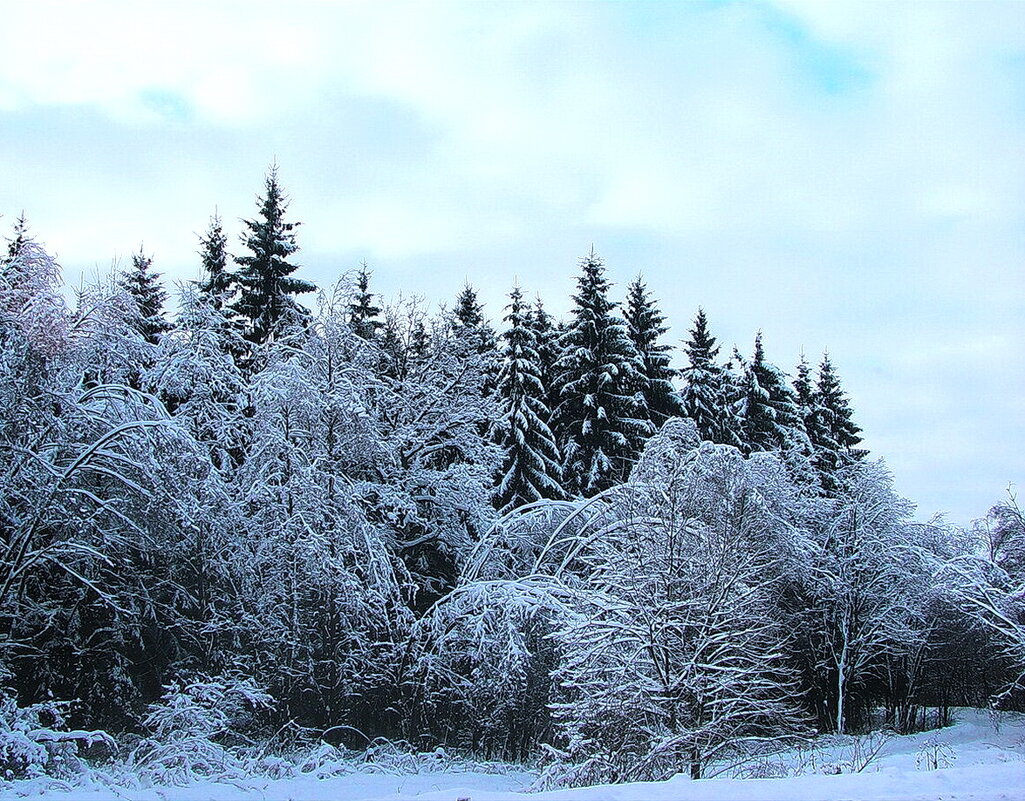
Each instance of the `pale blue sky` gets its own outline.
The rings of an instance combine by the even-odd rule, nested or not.
[[[802,348],[814,359],[828,347],[851,395],[873,453],[887,458],[901,491],[921,506],[963,523],[1000,499],[1008,483],[1025,483],[1025,358],[1025,4],[1019,3],[504,3],[32,2],[8,6],[0,34],[0,210],[3,229],[24,209],[37,236],[57,254],[71,283],[144,245],[170,281],[197,277],[196,238],[216,205],[234,241],[275,156],[299,221],[304,276],[325,284],[366,258],[385,297],[403,290],[448,303],[466,279],[479,286],[490,316],[498,318],[513,277],[557,312],[565,311],[579,259],[594,243],[619,287],[642,271],[673,323],[672,342],[684,337],[699,303],[723,344],[748,351],[756,329],[763,329],[769,358],[791,370]]]

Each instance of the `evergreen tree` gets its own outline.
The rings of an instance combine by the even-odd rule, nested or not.
[[[811,433],[810,424],[815,405],[815,392],[810,373],[810,367],[803,351],[796,372],[796,376],[793,384],[795,399],[809,434]]]
[[[805,456],[814,459],[815,443],[819,437],[817,427],[821,418],[818,407],[818,396],[811,377],[811,370],[803,351],[796,369],[796,376],[793,383],[794,395],[800,417],[804,430],[808,436]]]
[[[682,404],[686,415],[695,422],[701,439],[721,444],[736,444],[726,423],[728,411],[727,387],[728,377],[723,368],[716,364],[719,347],[714,336],[708,330],[707,319],[703,309],[699,308],[689,338],[684,344],[688,365],[683,372],[685,386],[681,393]]]
[[[291,276],[298,267],[287,260],[298,250],[294,230],[300,223],[286,222],[284,218],[288,201],[277,181],[277,168],[274,164],[265,178],[265,197],[258,199],[259,211],[257,220],[242,220],[248,231],[242,235],[242,241],[250,254],[234,258],[240,269],[234,278],[240,286],[240,296],[234,310],[247,321],[247,338],[258,344],[272,340],[288,323],[308,318],[308,314],[294,299],[294,295],[315,291],[313,283]]]
[[[410,335],[409,354],[412,358],[421,360],[427,357],[430,346],[430,339],[424,321],[419,318],[413,325]]]
[[[227,268],[228,255],[226,248],[227,240],[224,233],[220,216],[216,212],[210,219],[208,230],[200,239],[201,248],[199,252],[204,279],[198,284],[198,288],[214,309],[220,311],[222,307],[230,303],[232,292],[232,276]]]
[[[561,498],[563,494],[560,486],[561,470],[558,451],[549,426],[550,412],[545,403],[545,389],[541,380],[537,344],[528,316],[529,307],[523,300],[519,287],[515,287],[510,294],[509,314],[504,318],[509,326],[503,334],[503,365],[497,382],[503,410],[502,441],[505,451],[496,493],[496,505],[504,511],[543,498]]]
[[[131,326],[150,344],[157,344],[161,336],[169,330],[171,326],[163,315],[163,305],[167,297],[167,293],[159,281],[159,274],[152,272],[152,257],[146,256],[141,246],[139,252],[132,255],[132,268],[123,272],[119,281],[119,286],[130,294],[135,302],[136,314]]]
[[[349,304],[348,322],[354,333],[364,339],[369,340],[376,339],[379,331],[385,325],[378,319],[383,309],[373,304],[374,294],[369,292],[370,272],[365,261],[361,265],[356,281],[357,292],[353,301]]]
[[[560,342],[562,354],[557,364],[560,403],[554,415],[557,440],[564,456],[563,475],[569,492],[590,496],[626,479],[644,441],[653,432],[644,407],[635,390],[642,378],[643,365],[628,335],[624,321],[613,313],[617,305],[608,299],[609,283],[604,276],[604,264],[593,250],[582,261],[572,320]]]
[[[660,428],[668,418],[684,416],[685,412],[679,395],[672,382],[679,372],[670,367],[670,346],[659,343],[660,337],[666,333],[665,318],[658,309],[655,300],[649,296],[646,286],[639,277],[629,285],[625,318],[628,334],[641,359],[643,377],[640,388],[650,421],[655,429]]]
[[[380,340],[380,346],[383,356],[380,369],[382,375],[391,379],[401,380],[405,378],[407,354],[396,316],[390,314],[385,317]]]
[[[470,358],[478,359],[485,379],[480,389],[484,396],[490,396],[496,388],[500,369],[497,335],[484,316],[483,305],[478,302],[476,290],[467,282],[457,298],[453,313],[450,333],[454,352]]]
[[[457,297],[453,315],[453,334],[457,340],[475,353],[493,355],[497,346],[497,336],[483,315],[483,305],[478,302],[476,290],[467,282]]]
[[[796,441],[795,433],[802,430],[801,419],[793,392],[786,383],[783,373],[765,359],[761,333],[757,333],[755,341],[754,353],[744,375],[744,394],[742,399],[744,435],[744,442],[749,452],[779,450],[787,448]]]
[[[730,445],[744,451],[746,447],[744,419],[746,379],[745,381],[746,362],[735,345],[730,358],[722,368],[722,398],[720,426],[720,435],[722,444]]]
[[[814,454],[815,465],[821,473],[824,489],[831,493],[835,488],[833,477],[837,470],[864,457],[866,452],[856,447],[862,440],[860,436],[861,429],[853,421],[853,411],[826,352],[819,367],[818,379],[814,394],[815,409],[812,426],[809,431]]]
[[[32,240],[32,236],[28,233],[28,225],[24,210],[15,222],[13,230],[14,235],[8,242],[7,262],[13,261],[17,257],[25,243]]]
[[[532,307],[527,314],[526,321],[532,332],[538,357],[539,376],[545,391],[545,404],[549,410],[554,410],[558,405],[558,391],[555,366],[560,356],[559,340],[562,334],[552,317],[546,311],[540,296],[536,296]]]

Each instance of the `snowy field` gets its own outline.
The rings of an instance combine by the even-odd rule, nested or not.
[[[980,801],[984,799],[1025,799],[1025,716],[1008,713],[994,715],[978,710],[961,710],[950,728],[907,736],[826,739],[816,747],[796,750],[747,767],[748,773],[775,778],[716,778],[696,781],[680,776],[666,782],[601,786],[523,795],[535,778],[533,773],[512,770],[500,774],[466,771],[429,772],[400,775],[393,773],[358,773],[320,778],[311,775],[278,780],[256,779],[236,784],[201,783],[185,787],[126,788],[121,786],[99,786],[59,789],[25,781],[0,787],[0,795],[25,796],[44,801],[204,801],[211,799],[231,801],[397,801],[412,799],[427,801],[506,801],[532,799],[557,801],[662,801],[692,799],[750,801],[835,801],[841,799],[927,801]]]

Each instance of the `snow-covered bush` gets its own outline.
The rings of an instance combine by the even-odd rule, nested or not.
[[[986,519],[977,523],[978,551],[949,560],[938,570],[937,585],[946,591],[968,617],[982,626],[992,634],[1005,664],[1005,685],[993,696],[992,703],[999,705],[1013,704],[1025,691],[1025,516],[1012,493],[1007,500],[991,509]]]
[[[217,678],[199,677],[167,686],[160,702],[150,706],[142,724],[150,734],[141,740],[129,757],[128,764],[143,779],[157,784],[172,785],[187,784],[199,778],[235,778],[245,776],[248,770],[236,747],[249,743],[244,735],[257,725],[258,713],[273,706],[273,699],[250,679],[238,675]]]
[[[565,615],[565,595],[542,580],[523,579],[518,581],[477,581],[459,587],[434,606],[416,626],[411,639],[410,666],[404,678],[409,735],[469,750],[475,754],[514,760],[526,759],[540,742],[550,737],[550,673],[556,661],[555,645],[549,636]]]
[[[649,446],[659,457],[643,456],[631,483],[605,495],[605,513],[594,516],[588,544],[578,560],[586,566],[575,615],[555,634],[562,656],[556,675],[562,698],[553,708],[564,749],[561,761],[547,770],[541,784],[554,785],[665,778],[683,769],[700,778],[710,766],[746,758],[753,747],[801,730],[794,679],[785,663],[785,635],[775,603],[776,588],[790,545],[791,531],[776,511],[794,492],[783,465],[768,457],[748,461],[733,448],[705,443],[697,449],[678,449],[672,459],[657,436]]]
[[[920,770],[937,770],[951,767],[956,760],[957,756],[950,744],[941,739],[938,733],[925,738],[916,756],[916,767]]]
[[[103,731],[69,731],[66,727],[66,704],[51,702],[19,707],[15,698],[0,690],[0,780],[6,781],[44,776],[67,778],[84,771],[85,767],[79,757],[79,747],[102,743],[110,754],[117,750],[113,739]]]

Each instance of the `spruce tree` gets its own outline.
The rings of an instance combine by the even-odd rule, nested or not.
[[[453,334],[458,342],[479,354],[493,355],[497,347],[497,336],[485,318],[483,312],[483,305],[478,302],[476,290],[467,282],[457,297],[453,315]]]
[[[13,236],[8,239],[8,247],[6,256],[0,255],[0,288],[5,285],[9,287],[20,283],[21,277],[21,261],[18,257],[26,246],[34,241],[28,230],[28,223],[23,211],[13,226]]]
[[[422,319],[417,319],[412,327],[408,351],[410,357],[416,360],[423,360],[428,356],[430,348],[430,338],[427,331],[425,323]]]
[[[719,347],[714,336],[708,330],[707,319],[703,310],[699,307],[689,339],[683,344],[689,365],[683,370],[684,386],[681,396],[684,413],[695,422],[701,439],[721,444],[734,444],[727,424],[727,376],[723,368],[716,364]]]
[[[815,392],[810,373],[810,367],[805,356],[802,352],[793,384],[795,399],[802,417],[806,422],[806,429],[814,412],[815,400]]]
[[[380,341],[380,348],[383,355],[380,370],[385,377],[397,380],[404,380],[406,376],[408,354],[399,326],[399,320],[393,315],[388,315],[383,325]]]
[[[558,405],[558,391],[555,366],[560,356],[559,340],[563,334],[545,309],[542,300],[538,294],[527,316],[527,322],[533,335],[538,356],[539,375],[545,391],[545,402],[548,409],[553,411]]]
[[[199,252],[203,277],[197,287],[213,308],[219,311],[231,301],[233,277],[227,267],[228,254],[226,249],[227,241],[220,216],[216,213],[211,217],[206,234],[200,237],[201,248]]]
[[[121,273],[119,286],[131,295],[136,307],[131,324],[148,343],[156,345],[161,336],[171,328],[163,313],[163,305],[168,295],[159,280],[160,276],[152,271],[152,257],[146,256],[141,246],[139,252],[133,255],[131,268]]]
[[[731,358],[722,366],[722,398],[720,426],[720,435],[721,444],[728,444],[745,452],[747,448],[744,420],[744,412],[746,404],[746,374],[747,364],[735,345],[732,350]]]
[[[629,286],[625,316],[628,334],[642,362],[642,379],[639,389],[643,397],[649,419],[655,429],[660,428],[665,421],[673,417],[682,417],[685,413],[679,394],[672,382],[679,372],[670,367],[670,346],[660,343],[660,339],[669,329],[664,325],[665,317],[660,312],[655,301],[649,294],[639,275]]]
[[[815,465],[822,477],[824,489],[830,494],[835,489],[835,482],[832,477],[841,467],[863,458],[867,452],[856,447],[862,440],[860,436],[861,429],[853,421],[853,411],[826,352],[819,367],[818,378],[814,394],[815,407],[814,422],[809,432],[814,452]]]
[[[811,377],[811,369],[803,352],[802,353],[796,371],[796,376],[793,383],[794,395],[798,410],[804,429],[808,436],[808,442],[809,446],[807,456],[813,459],[815,443],[819,437],[817,427],[821,418],[818,407],[818,396]]]
[[[27,219],[23,211],[15,222],[13,230],[14,235],[8,242],[8,246],[7,261],[9,262],[15,259],[18,255],[26,242],[32,241],[32,237],[29,233]]]
[[[504,346],[502,350],[503,364],[497,382],[503,410],[501,443],[505,449],[496,496],[496,505],[503,511],[544,498],[555,499],[563,496],[560,484],[561,472],[558,450],[549,426],[550,412],[546,405],[537,342],[528,317],[528,305],[524,302],[519,287],[515,287],[510,294],[509,312],[505,319],[509,327],[503,334]]]
[[[292,276],[298,266],[289,262],[288,258],[298,250],[294,230],[300,223],[286,222],[284,218],[288,201],[277,181],[277,166],[273,165],[265,178],[265,195],[258,199],[259,213],[256,220],[242,220],[248,232],[243,233],[242,240],[250,255],[234,257],[240,268],[235,278],[240,287],[240,296],[234,310],[247,321],[247,339],[260,345],[274,338],[290,323],[306,319],[309,315],[294,299],[295,295],[315,291],[315,284]]]
[[[782,450],[794,444],[803,428],[800,415],[793,392],[787,384],[783,373],[765,359],[761,332],[757,333],[755,341],[754,353],[744,375],[743,413],[744,442],[749,452],[777,450]]]
[[[348,322],[354,333],[361,338],[368,340],[376,339],[384,324],[379,319],[382,309],[373,302],[374,294],[369,292],[369,284],[371,274],[365,261],[363,261],[355,283],[357,292],[353,301],[348,308]]]
[[[451,327],[452,345],[455,352],[467,357],[479,359],[484,376],[484,381],[481,387],[482,396],[490,396],[496,388],[500,369],[497,335],[484,316],[482,304],[478,302],[476,290],[467,282],[457,298],[452,317]]]
[[[591,496],[626,479],[644,441],[653,431],[635,389],[642,379],[642,363],[628,335],[624,321],[614,314],[616,305],[607,298],[610,285],[604,276],[604,264],[593,250],[582,262],[571,322],[560,342],[562,354],[556,366],[559,376],[559,405],[554,415],[557,440],[564,457],[563,473],[566,487],[571,493]]]

